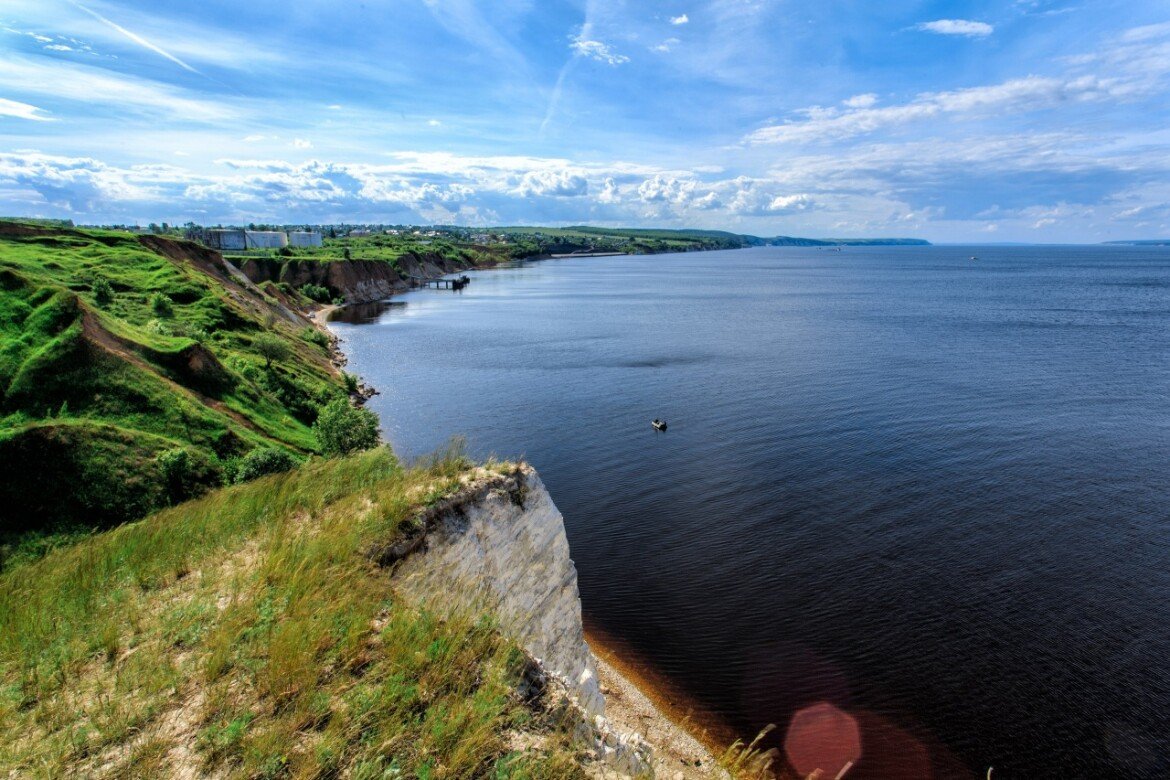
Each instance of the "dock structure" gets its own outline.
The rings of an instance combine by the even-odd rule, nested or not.
[[[470,277],[464,275],[454,278],[445,278],[429,279],[421,277],[408,277],[412,287],[416,288],[427,287],[431,287],[435,289],[441,289],[460,290],[471,282]]]

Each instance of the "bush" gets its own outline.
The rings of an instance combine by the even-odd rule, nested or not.
[[[282,247],[277,250],[277,255],[283,257],[291,257],[295,254],[291,247]]]
[[[166,295],[159,293],[153,293],[149,299],[149,303],[153,312],[159,317],[169,317],[173,316],[173,304],[171,299]]]
[[[277,335],[269,333],[260,333],[253,341],[253,347],[258,354],[266,360],[265,368],[271,368],[272,361],[285,359],[290,355],[291,351],[285,340]]]
[[[328,335],[319,329],[312,327],[305,327],[300,333],[300,337],[305,341],[318,346],[327,351],[331,343]]]
[[[300,292],[308,298],[319,303],[328,303],[331,299],[331,294],[328,288],[311,283],[306,283],[300,287]]]
[[[94,281],[91,288],[97,305],[103,308],[107,307],[113,303],[114,299],[114,292],[112,287],[108,280],[103,277],[97,277]]]
[[[173,449],[159,454],[156,459],[157,464],[160,470],[165,490],[171,503],[178,503],[184,501],[193,494],[196,486],[197,475],[190,453],[185,449]]]
[[[235,482],[240,483],[250,481],[265,475],[285,472],[291,470],[299,465],[298,461],[285,450],[269,447],[253,449],[241,461],[235,475]]]
[[[355,407],[345,398],[337,398],[322,408],[313,427],[321,452],[328,456],[339,456],[376,447],[379,440],[377,417],[367,409]]]
[[[358,376],[344,371],[342,374],[346,390],[348,394],[352,395],[358,392],[359,388]]]

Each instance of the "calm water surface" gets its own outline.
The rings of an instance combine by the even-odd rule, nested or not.
[[[778,745],[794,711],[828,700],[861,722],[864,754],[849,778],[969,777],[995,766],[995,777],[1170,778],[1170,250],[1154,248],[930,248],[824,250],[775,248],[682,255],[549,261],[478,273],[464,293],[415,291],[364,324],[336,323],[354,369],[382,391],[371,403],[400,454],[423,454],[462,433],[476,454],[525,455],[538,469],[564,514],[588,622],[620,638],[745,736],[774,721]],[[648,425],[658,415],[671,423],[664,435]]]

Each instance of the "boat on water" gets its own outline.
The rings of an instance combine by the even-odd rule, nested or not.
[[[973,255],[969,257],[969,260],[974,261],[978,260],[978,257]]]
[[[652,426],[659,431],[665,431],[668,427],[666,422],[656,418],[652,422]]]

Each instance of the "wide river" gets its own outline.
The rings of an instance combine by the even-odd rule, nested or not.
[[[826,701],[860,723],[862,754],[848,778],[884,778],[1003,778],[1170,778],[1170,249],[1109,247],[892,247],[843,250],[792,248],[543,261],[477,273],[462,293],[425,290],[402,295],[381,312],[350,312],[351,322],[334,322],[353,369],[382,392],[371,401],[395,450],[408,457],[432,451],[453,435],[466,436],[473,455],[524,456],[537,467],[565,518],[588,625],[615,638],[733,730],[749,738],[769,722],[779,725],[766,744],[781,746],[795,712]],[[651,429],[655,416],[669,421],[666,433]]]

